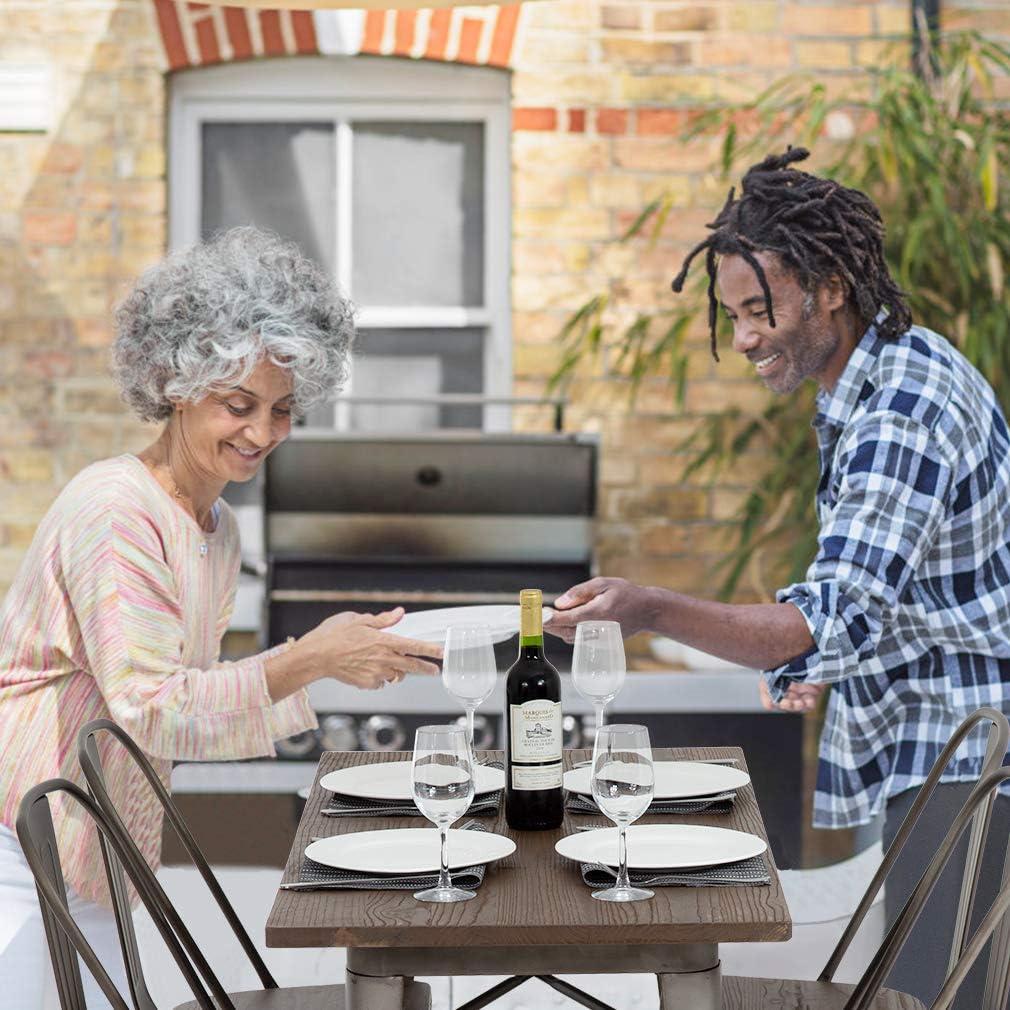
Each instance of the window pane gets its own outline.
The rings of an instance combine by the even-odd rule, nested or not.
[[[483,387],[483,348],[485,332],[482,328],[443,330],[360,330],[355,345],[351,396],[428,397],[443,393],[480,393]],[[481,428],[483,409],[479,406],[442,406],[431,404],[352,404],[350,412],[350,429],[358,431],[413,431],[447,427]]]
[[[484,234],[483,184],[484,166],[484,129],[482,123],[439,123],[357,122],[353,124],[353,297],[358,304],[373,306],[427,305],[434,306],[479,306],[483,304]]]
[[[300,122],[258,123],[204,123],[202,129],[202,209],[201,232],[204,237],[219,229],[248,223],[267,228],[297,242],[304,252],[332,272],[334,268],[334,228],[336,191],[334,129],[331,123]]]

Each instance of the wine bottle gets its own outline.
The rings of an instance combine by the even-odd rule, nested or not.
[[[520,592],[521,619],[519,656],[508,672],[506,682],[506,779],[505,812],[508,825],[514,829],[535,830],[558,828],[563,819],[562,778],[562,725],[560,676],[544,655],[541,590],[526,589]]]

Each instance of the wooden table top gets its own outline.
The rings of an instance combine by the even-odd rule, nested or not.
[[[656,887],[653,900],[624,904],[594,901],[575,864],[554,852],[555,841],[585,824],[613,825],[604,818],[566,813],[563,825],[556,831],[514,832],[506,826],[503,809],[495,818],[481,818],[488,829],[515,839],[517,851],[489,868],[475,900],[443,905],[415,901],[410,891],[348,890],[278,891],[265,928],[268,947],[405,947],[505,946],[627,943],[652,944],[783,941],[791,936],[791,918],[769,848],[765,855],[773,877],[770,886]],[[410,759],[409,752],[326,752],[321,757],[315,781],[300,822],[282,880],[296,880],[303,853],[311,837],[395,827],[429,826],[422,818],[324,817],[319,812],[326,796],[318,778],[335,769],[369,762]],[[740,791],[732,813],[642,817],[637,823],[675,822],[725,827],[767,837],[752,785]],[[722,747],[655,749],[657,760],[735,758],[746,769],[742,749]],[[565,751],[565,767],[592,754],[588,751]]]

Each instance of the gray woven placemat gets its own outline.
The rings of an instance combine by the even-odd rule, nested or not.
[[[319,812],[325,817],[347,817],[351,816],[366,817],[375,816],[400,817],[423,816],[415,804],[411,802],[374,800],[331,793],[328,803]],[[497,814],[500,808],[503,790],[486,794],[474,799],[466,813],[472,816],[492,816]]]
[[[279,884],[281,889],[298,890],[341,889],[417,890],[437,886],[439,874],[379,874],[339,869],[319,863],[306,856],[302,860],[297,881]],[[452,870],[451,877],[453,885],[472,890],[482,885],[486,870],[486,863]],[[463,826],[463,830],[487,831],[482,825],[468,822]]]
[[[694,870],[629,870],[630,883],[635,886],[645,887],[666,886],[703,886],[770,885],[771,877],[764,856],[756,856],[738,862]],[[599,863],[584,863],[579,865],[584,883],[593,888],[612,886],[616,881],[616,871]]]
[[[734,790],[722,793],[686,800],[654,800],[646,811],[648,815],[707,813],[727,813],[733,810],[736,794]],[[565,802],[565,809],[573,813],[600,815],[600,810],[593,797],[584,794],[567,792]]]
[[[340,870],[320,864],[305,856],[300,870],[298,881],[280,884],[282,890],[353,889],[404,890],[414,891],[436,886],[438,882],[438,873],[411,876],[399,875],[370,875]],[[451,874],[452,885],[472,890],[480,886],[484,878],[486,866],[480,865],[453,870]]]

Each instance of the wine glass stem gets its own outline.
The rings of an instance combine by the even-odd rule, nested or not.
[[[624,821],[618,823],[619,835],[619,867],[618,878],[615,886],[618,888],[626,888],[630,887],[627,862],[626,825]]]
[[[452,885],[448,866],[447,843],[448,825],[439,824],[440,838],[440,852],[441,856],[440,871],[438,885],[439,889],[449,889]]]
[[[474,719],[475,709],[472,707],[467,707],[466,711],[467,721],[467,730],[470,749],[472,755],[474,750]]]
[[[595,725],[597,729],[604,725],[604,719],[605,703],[597,701],[594,702],[595,708]]]

